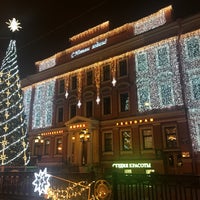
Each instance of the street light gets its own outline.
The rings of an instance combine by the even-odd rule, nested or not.
[[[82,142],[82,147],[81,160],[81,164],[83,167],[86,163],[87,165],[87,141],[89,141],[90,137],[90,132],[89,134],[88,129],[82,129],[80,133],[79,134],[80,141]]]

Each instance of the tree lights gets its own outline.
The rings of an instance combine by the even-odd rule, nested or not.
[[[1,101],[0,108],[0,133],[1,131],[0,140],[0,165],[2,166],[6,165],[19,166],[28,165],[30,158],[28,154],[27,128],[25,116],[25,112],[23,104],[23,97],[21,87],[17,62],[16,41],[11,39],[1,66],[0,71],[0,97]],[[12,32],[18,31],[20,27],[19,25],[20,23],[14,18],[8,22],[9,27]]]

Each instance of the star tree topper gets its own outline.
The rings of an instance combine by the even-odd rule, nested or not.
[[[6,22],[6,24],[10,25],[8,27],[12,32],[19,31],[19,29],[23,28],[19,25],[21,24],[19,21],[14,18],[11,20],[9,18],[9,22]]]

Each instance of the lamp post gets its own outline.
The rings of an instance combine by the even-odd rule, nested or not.
[[[79,134],[80,141],[82,142],[82,146],[81,159],[81,165],[84,166],[87,164],[87,141],[89,141],[90,137],[90,132],[89,134],[88,129],[82,129],[80,133]]]

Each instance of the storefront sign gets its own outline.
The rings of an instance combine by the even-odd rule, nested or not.
[[[151,168],[151,163],[113,163],[112,166],[114,168],[122,168],[120,169],[127,168]]]
[[[71,53],[71,57],[72,59],[75,58],[75,57],[90,51],[91,50],[98,48],[106,44],[107,44],[107,37],[106,39],[99,41],[98,41],[90,46],[88,47],[82,48],[84,49],[79,49]]]

